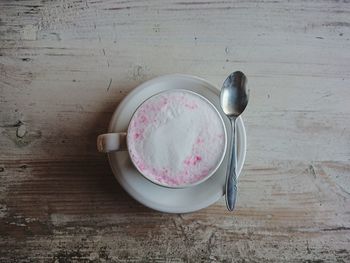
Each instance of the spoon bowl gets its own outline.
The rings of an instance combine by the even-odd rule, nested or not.
[[[246,89],[246,85],[247,79],[245,75],[240,71],[236,71],[229,75],[224,82],[221,90],[220,99],[220,103],[223,110],[225,114],[229,117],[238,117],[245,109],[248,103],[248,93]]]

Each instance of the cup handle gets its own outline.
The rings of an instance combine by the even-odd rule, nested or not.
[[[97,137],[97,148],[99,152],[107,153],[109,152],[126,150],[126,133],[121,132],[123,133],[110,133],[102,134]]]

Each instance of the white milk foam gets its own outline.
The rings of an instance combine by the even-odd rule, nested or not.
[[[195,183],[202,180],[215,169],[222,158],[225,148],[225,130],[220,115],[212,105],[205,99],[191,92],[180,90],[171,90],[154,96],[144,102],[136,111],[130,123],[128,133],[128,145],[132,160],[135,165],[145,176],[154,181],[163,185],[179,187]]]

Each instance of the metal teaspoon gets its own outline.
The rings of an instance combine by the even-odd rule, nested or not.
[[[229,75],[223,84],[220,95],[220,101],[221,107],[223,111],[229,119],[231,123],[232,129],[232,135],[229,139],[227,151],[228,149],[230,156],[229,156],[227,172],[226,173],[226,185],[225,190],[226,204],[228,211],[233,211],[235,207],[237,192],[237,176],[236,172],[237,162],[236,126],[236,120],[245,109],[248,103],[249,95],[246,88],[247,79],[243,72],[237,71]]]

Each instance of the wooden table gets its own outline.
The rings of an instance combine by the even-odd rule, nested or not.
[[[0,262],[341,262],[350,262],[350,12],[350,4],[345,1],[143,1],[105,1],[97,0],[11,1],[1,0],[0,8]],[[186,73],[203,77],[219,87],[229,73],[239,69],[248,75],[251,99],[244,117],[248,140],[247,160],[239,184],[238,209],[233,213],[227,213],[223,199],[206,209],[190,214],[175,215],[155,212],[134,201],[118,184],[112,174],[105,156],[96,152],[95,141],[97,135],[106,131],[111,114],[126,94],[143,81],[167,73]]]

